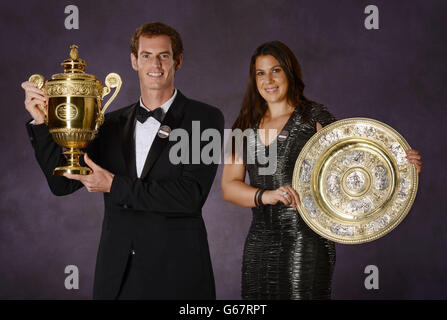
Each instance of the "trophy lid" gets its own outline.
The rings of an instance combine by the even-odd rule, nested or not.
[[[84,70],[87,65],[86,61],[80,58],[78,51],[78,46],[74,44],[70,46],[71,49],[70,54],[70,58],[63,61],[61,64],[64,68],[64,73],[55,74],[52,77],[53,80],[69,79],[92,80],[96,80],[96,77],[94,75],[86,74]]]
[[[67,59],[62,62],[61,65],[64,66],[64,73],[84,73],[84,69],[87,64],[83,59],[79,58],[78,47],[77,45],[71,45],[70,48],[71,48],[70,55],[70,59]]]

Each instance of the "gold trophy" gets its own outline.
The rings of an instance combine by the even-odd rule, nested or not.
[[[43,75],[35,74],[30,77],[29,81],[36,83],[39,89],[43,89],[49,99],[47,108],[41,107],[45,114],[45,121],[54,140],[59,145],[67,149],[63,153],[67,159],[67,165],[55,168],[52,174],[61,176],[65,173],[87,175],[93,173],[90,168],[81,166],[79,162],[80,156],[84,154],[80,149],[85,148],[95,137],[99,128],[104,123],[104,114],[107,108],[119,92],[122,82],[120,76],[115,73],[109,73],[105,79],[106,88],[94,75],[86,74],[84,70],[87,63],[79,57],[76,45],[71,45],[70,58],[60,64],[65,68],[64,73],[54,74],[51,79],[45,82]],[[110,93],[112,88],[116,88],[113,94],[101,110],[101,102],[106,95]]]

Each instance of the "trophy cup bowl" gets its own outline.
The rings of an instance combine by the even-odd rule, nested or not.
[[[60,64],[65,68],[64,73],[53,75],[51,79],[45,82],[43,75],[34,74],[28,80],[35,83],[39,89],[43,89],[48,98],[48,108],[41,107],[45,114],[45,120],[54,141],[60,146],[67,149],[63,153],[67,160],[66,165],[54,169],[52,174],[61,176],[65,173],[87,175],[93,173],[90,168],[81,166],[79,157],[85,153],[81,149],[85,148],[95,137],[104,120],[104,114],[107,108],[119,92],[122,82],[120,76],[115,73],[108,74],[105,79],[105,86],[94,76],[84,72],[86,62],[78,57],[77,45],[71,45],[70,58]],[[101,102],[106,95],[110,93],[112,88],[116,90],[101,110]]]

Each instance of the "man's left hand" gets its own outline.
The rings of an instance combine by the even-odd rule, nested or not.
[[[86,187],[89,192],[110,192],[111,186],[113,181],[114,175],[110,172],[102,168],[96,164],[85,154],[84,159],[85,163],[92,169],[93,173],[89,175],[83,175],[64,173],[64,176],[67,178],[80,181]]]
[[[406,152],[407,154],[407,158],[411,164],[412,163],[416,168],[418,173],[420,173],[422,168],[422,159],[418,151],[414,149],[411,149]]]

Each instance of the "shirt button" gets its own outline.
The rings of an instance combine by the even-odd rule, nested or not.
[[[135,250],[133,250],[131,251],[132,255],[135,255],[136,251],[135,253]]]
[[[128,209],[128,205],[126,204],[124,204],[123,207],[124,209]]]

